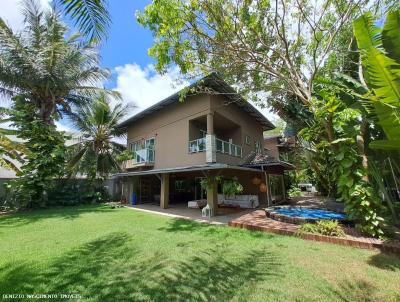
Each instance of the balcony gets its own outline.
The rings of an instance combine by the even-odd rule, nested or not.
[[[242,147],[226,141],[224,141],[220,139],[215,138],[215,140],[216,152],[224,154],[226,154],[237,157],[242,157]],[[202,152],[206,151],[207,146],[206,142],[206,138],[202,138],[198,139],[189,141],[189,153],[195,153]]]
[[[195,153],[202,152],[206,151],[206,138],[201,138],[195,140],[189,141],[189,153]]]
[[[150,166],[154,165],[155,155],[155,150],[152,148],[144,148],[146,149],[137,150],[133,152],[134,154],[134,158],[125,162],[125,168],[127,169],[134,168],[140,166]]]
[[[242,147],[229,142],[224,141],[220,139],[216,139],[216,151],[220,153],[227,154],[237,157],[242,157]]]

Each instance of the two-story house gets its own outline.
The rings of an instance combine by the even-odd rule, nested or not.
[[[281,175],[285,169],[293,169],[292,165],[274,160],[264,154],[263,132],[274,128],[273,124],[248,102],[239,95],[217,75],[212,74],[190,86],[197,91],[190,90],[181,102],[179,92],[159,102],[121,123],[120,127],[127,130],[127,147],[134,153],[134,158],[125,163],[125,172],[114,175],[125,199],[130,201],[159,203],[162,208],[167,208],[170,204],[185,203],[192,200],[206,199],[210,207],[216,209],[218,205],[217,194],[221,189],[217,182],[217,176],[230,177],[236,176],[244,189],[243,194],[257,195],[260,202],[266,202],[270,200],[269,182],[268,174]],[[201,181],[204,177],[208,179],[210,184],[205,193],[201,186]],[[260,183],[265,184],[260,192]]]

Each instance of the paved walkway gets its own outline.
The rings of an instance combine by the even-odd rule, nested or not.
[[[173,204],[168,207],[170,208],[164,209],[160,208],[160,206],[155,204],[140,204],[133,206],[127,206],[127,208],[140,211],[156,214],[162,215],[170,217],[191,220],[204,223],[219,224],[227,225],[229,221],[236,219],[247,213],[254,211],[254,209],[223,208],[219,208],[218,211],[217,216],[211,217],[211,220],[201,217],[201,209],[194,209],[188,208],[186,204]]]
[[[373,238],[363,237],[355,228],[344,228],[347,237],[333,237],[314,234],[307,234],[301,235],[301,238],[308,240],[320,241],[362,248],[372,249],[376,248],[387,251],[398,253],[400,253],[400,241],[385,242],[381,240]],[[254,230],[286,235],[295,235],[300,226],[298,225],[277,221],[266,217],[264,210],[257,210],[241,216],[229,222],[229,225],[233,227],[245,228],[250,230]]]

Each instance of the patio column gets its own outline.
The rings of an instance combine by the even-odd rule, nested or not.
[[[207,134],[212,135],[214,134],[214,114],[215,113],[211,112],[207,114]]]
[[[169,174],[165,173],[166,174],[161,174],[161,183],[160,202],[160,207],[164,209],[168,208],[169,202]]]
[[[217,213],[218,204],[217,187],[217,182],[215,176],[211,175],[209,177],[210,183],[209,187],[207,189],[207,203],[210,208],[213,209],[214,215],[218,214]]]
[[[206,145],[206,162],[209,163],[215,163],[216,161],[216,141],[214,133],[214,119],[213,114],[212,112],[207,114],[207,124]]]
[[[267,205],[270,206],[272,202],[271,201],[272,197],[271,199],[271,189],[269,179],[269,174],[265,172],[266,183],[267,187]]]
[[[286,198],[285,185],[284,178],[284,174],[282,174],[281,177],[282,193],[282,199],[285,200]]]

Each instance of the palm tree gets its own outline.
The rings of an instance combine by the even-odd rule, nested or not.
[[[109,72],[98,67],[99,60],[98,55],[91,44],[79,42],[79,34],[74,34],[66,38],[68,29],[61,21],[58,11],[42,11],[34,1],[26,1],[23,11],[25,19],[25,26],[21,33],[14,33],[1,18],[0,21],[0,93],[9,97],[24,95],[26,101],[34,105],[38,112],[38,116],[45,124],[51,124],[64,113],[70,113],[72,107],[80,105],[104,89],[97,88],[98,83],[107,78]]]
[[[69,168],[73,174],[80,172],[88,175],[90,179],[106,178],[111,172],[120,171],[120,167],[118,157],[126,150],[125,146],[120,144],[112,139],[124,137],[124,131],[117,127],[127,112],[128,107],[118,103],[112,107],[106,95],[103,94],[92,103],[85,105],[82,109],[71,117],[74,124],[81,134],[78,142],[72,146],[72,156],[69,162]]]
[[[107,9],[107,0],[57,0],[56,4],[60,5],[64,13],[68,16],[75,20],[75,23],[84,36],[89,37],[91,42],[99,42],[105,39],[107,35],[107,31],[110,25],[111,21],[109,13]]]

